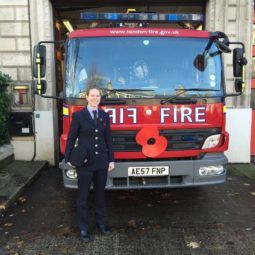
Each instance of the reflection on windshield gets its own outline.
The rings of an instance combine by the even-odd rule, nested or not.
[[[130,37],[106,38],[99,37],[97,38],[82,38],[70,40],[68,45],[67,64],[66,87],[66,93],[67,97],[85,97],[85,92],[88,87],[96,86],[102,88],[103,93],[112,98],[144,98],[163,97],[175,94],[177,89],[202,88],[221,90],[221,60],[219,55],[214,57],[209,57],[207,67],[203,72],[194,67],[193,63],[196,56],[202,52],[208,43],[208,39],[192,38],[168,38],[146,37]],[[192,91],[187,93],[190,95],[216,95],[220,93],[215,91],[206,92],[204,91]],[[210,51],[214,52],[216,48],[213,44]],[[107,93],[110,89],[111,93]]]

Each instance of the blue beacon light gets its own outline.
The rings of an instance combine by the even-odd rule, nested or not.
[[[203,20],[203,15],[201,14],[167,14],[145,13],[95,13],[85,12],[80,14],[80,18],[81,20],[92,21],[98,20],[119,21],[160,21],[177,22],[181,21],[192,22],[202,22]]]

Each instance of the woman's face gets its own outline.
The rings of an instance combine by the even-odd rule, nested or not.
[[[97,108],[100,102],[101,97],[100,92],[98,89],[92,89],[88,91],[90,92],[89,93],[86,97],[87,101],[88,101],[88,105],[92,107],[96,107]]]

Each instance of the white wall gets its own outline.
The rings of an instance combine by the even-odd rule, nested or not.
[[[35,120],[35,125],[36,147],[36,156],[35,160],[47,160],[51,163],[55,162],[55,158],[54,147],[55,147],[54,140],[54,129],[52,124],[53,122],[53,112],[51,111],[36,111],[34,112]]]
[[[230,162],[236,162],[245,163],[250,162],[250,150],[251,128],[251,110],[250,106],[251,88],[252,56],[252,26],[253,22],[252,20],[254,8],[254,1],[250,0],[208,0],[206,8],[206,29],[210,31],[221,31],[228,35],[230,41],[243,42],[245,45],[245,51],[248,64],[245,69],[245,79],[246,89],[242,96],[234,97],[229,97],[226,99],[227,113],[227,130],[230,134],[230,139],[229,150],[225,153],[227,156]],[[234,93],[234,83],[232,59],[232,54],[224,54],[223,56],[226,82],[226,88],[228,93]]]
[[[42,98],[36,94],[35,99],[35,118],[36,140],[36,159],[48,160],[52,164],[56,164],[59,151],[58,119],[56,100],[51,99]],[[53,41],[54,37],[53,26],[54,28],[53,15],[53,8],[51,2],[48,0],[29,0],[31,33],[32,46],[36,45],[40,41]],[[52,44],[46,45],[47,53],[46,61],[47,63],[45,80],[47,81],[47,95],[55,96],[56,87],[55,68],[55,59],[54,48]],[[38,119],[36,114],[41,115]]]
[[[250,163],[250,155],[251,133],[251,123],[252,109],[227,109],[226,116],[226,129],[230,135],[229,150],[225,153],[230,163]]]

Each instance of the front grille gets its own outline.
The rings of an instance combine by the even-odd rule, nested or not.
[[[135,186],[140,185],[138,186],[153,185],[157,185],[162,184],[167,185],[168,183],[168,176],[162,176],[158,177],[145,177],[141,178],[137,177],[129,177],[129,185],[131,186]]]
[[[158,186],[159,187],[161,185],[167,186],[171,184],[174,185],[181,184],[183,181],[183,176],[158,176],[154,177],[130,177],[114,178],[112,179],[112,183],[114,187],[130,187],[128,188],[137,187],[139,186],[142,187],[150,186],[150,187],[154,186]]]
[[[203,144],[207,137],[212,135],[221,133],[221,128],[211,128],[209,129],[196,129],[174,130],[160,130],[160,135],[164,136],[168,141],[168,143],[166,151],[191,150],[201,149]],[[112,131],[113,146],[115,152],[136,152],[141,151],[141,145],[137,144],[135,138],[138,131]]]

